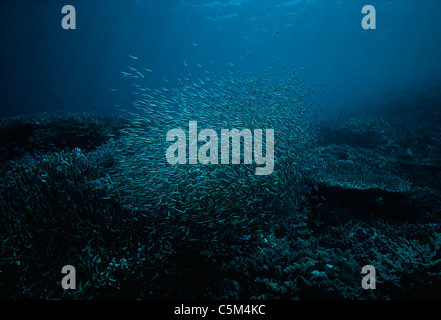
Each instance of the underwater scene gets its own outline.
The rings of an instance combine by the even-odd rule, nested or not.
[[[112,0],[32,1],[1,1],[0,6],[0,287],[1,300],[223,300],[256,302],[295,300],[408,300],[441,298],[441,35],[440,0]],[[203,314],[207,311],[179,306],[173,314]],[[219,314],[246,313],[245,307],[217,308]],[[248,312],[262,313],[264,309],[254,308]]]

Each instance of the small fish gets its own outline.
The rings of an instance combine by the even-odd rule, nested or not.
[[[198,44],[193,42],[192,41],[192,45],[196,47],[198,46]]]
[[[139,58],[135,56],[131,55],[129,55],[129,57],[135,60],[138,60]]]
[[[113,92],[117,92],[118,90],[113,88],[109,88],[108,90]]]
[[[273,26],[274,27],[272,27],[276,34],[279,34],[279,30]]]

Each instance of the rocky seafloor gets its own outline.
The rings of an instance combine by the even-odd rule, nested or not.
[[[125,118],[60,113],[7,118],[0,121],[0,297],[14,299],[262,299],[419,299],[439,298],[441,291],[441,136],[438,118],[432,117],[425,119],[372,116],[356,116],[322,123],[318,129],[316,147],[320,168],[310,168],[310,174],[304,179],[305,191],[298,209],[292,214],[268,215],[264,226],[257,224],[243,225],[238,222],[237,230],[223,227],[222,222],[212,221],[208,232],[222,234],[215,239],[203,233],[188,240],[181,233],[197,229],[199,222],[183,215],[178,218],[164,219],[122,202],[123,193],[114,182],[117,172],[115,155],[112,150],[128,124]],[[75,266],[77,273],[77,290],[64,290],[60,285],[62,267],[67,264]],[[362,277],[361,270],[367,264],[376,268],[376,290],[364,290],[361,285]]]

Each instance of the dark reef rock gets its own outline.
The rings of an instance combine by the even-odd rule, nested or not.
[[[126,121],[121,118],[113,117],[104,117],[87,114],[45,113],[2,119],[0,121],[0,162],[2,162],[27,155],[32,156],[36,154],[43,154],[50,151],[53,152],[78,148],[86,150],[92,150],[104,143],[111,137],[115,137],[119,135],[118,130],[127,125]]]

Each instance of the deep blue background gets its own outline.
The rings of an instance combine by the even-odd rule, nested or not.
[[[176,79],[191,72],[195,76],[204,75],[197,64],[214,73],[227,72],[226,63],[232,63],[250,72],[258,72],[278,59],[285,62],[286,67],[308,67],[303,73],[306,82],[315,88],[317,80],[326,84],[316,96],[330,113],[340,107],[359,108],[368,102],[389,95],[416,94],[439,81],[441,68],[441,1],[403,1],[270,0],[231,0],[223,1],[181,0],[59,1],[25,1],[17,0],[0,2],[0,27],[1,39],[0,62],[1,91],[0,100],[0,115],[16,115],[22,113],[57,110],[113,113],[116,104],[129,108],[133,90],[129,81],[121,75],[120,70],[126,70],[129,65],[141,66],[153,70],[144,83],[150,87],[174,87]],[[377,12],[377,30],[363,30],[361,8],[367,4],[375,5]],[[77,15],[77,30],[63,30],[61,8],[67,4],[75,5]],[[118,93],[110,92],[108,88],[118,88]],[[130,58],[129,54],[139,57],[136,61]],[[188,66],[182,64],[186,58]]]

